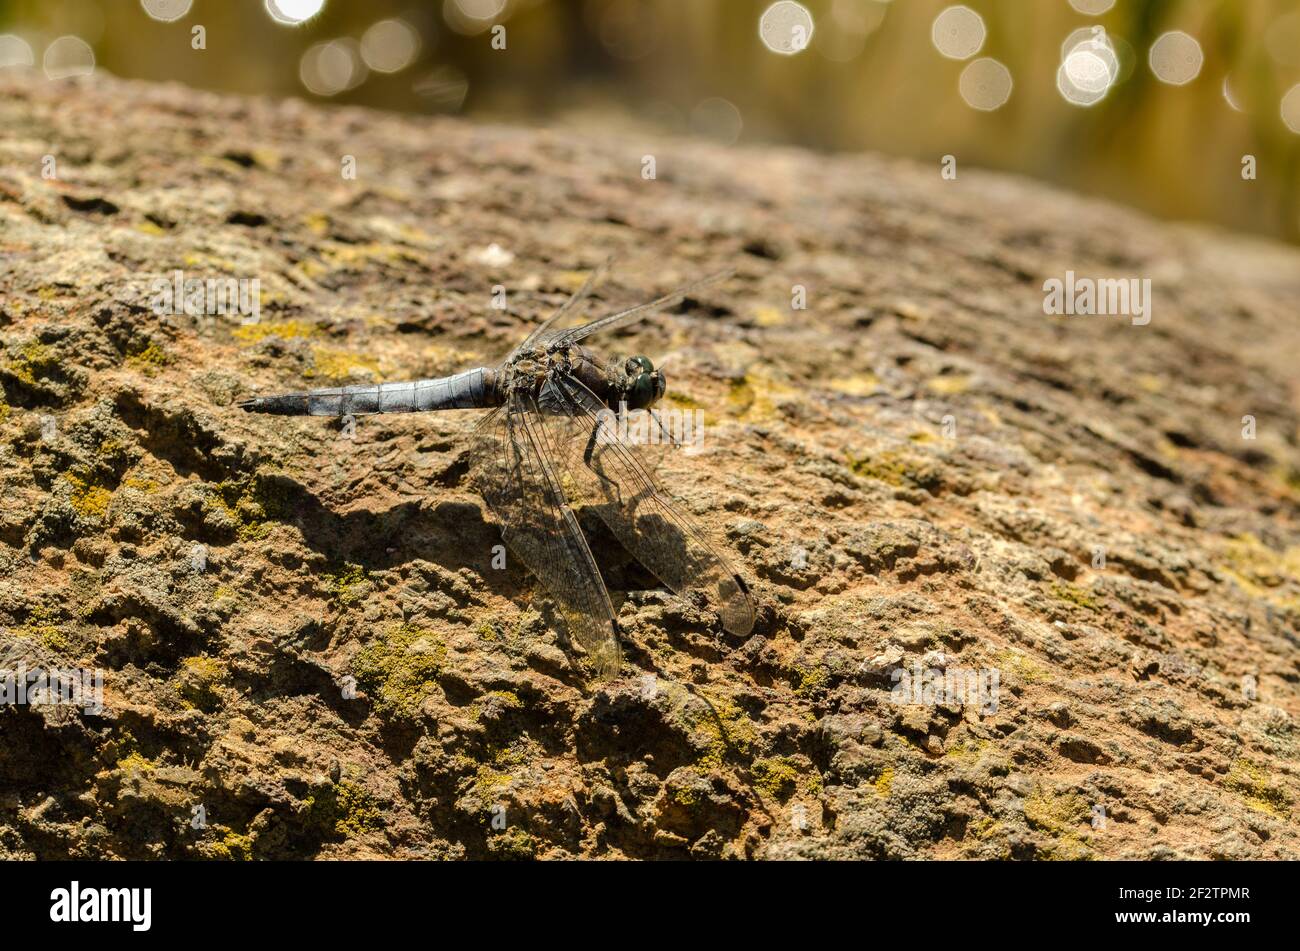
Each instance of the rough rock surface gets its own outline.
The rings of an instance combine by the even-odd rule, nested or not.
[[[878,159],[618,137],[611,140],[234,98],[111,80],[72,86],[0,79],[0,476],[0,663],[103,668],[105,715],[54,705],[0,708],[0,855],[19,857],[743,857],[988,858],[1297,857],[1300,576],[1299,254],[1293,249],[1168,224],[1018,180]],[[496,359],[611,252],[619,264],[593,305],[624,306],[721,266],[735,277],[602,347],[669,357],[670,393],[707,414],[706,451],[665,461],[665,480],[743,565],[761,611],[753,636],[732,639],[690,602],[664,593],[607,537],[588,524],[626,633],[623,676],[594,683],[523,571],[490,565],[499,534],[466,480],[466,437],[476,413],[361,419],[353,434],[330,421],[246,416],[233,403],[248,393],[444,373]],[[1071,269],[1081,276],[1152,278],[1153,321],[1044,315],[1042,283]],[[261,319],[154,314],[149,283],[173,272],[261,280]],[[996,710],[973,702],[894,703],[892,670],[918,666],[999,672]],[[506,287],[508,311],[491,309],[494,284]],[[806,287],[807,310],[791,309],[793,286]],[[642,178],[644,154],[656,156],[657,180]]]

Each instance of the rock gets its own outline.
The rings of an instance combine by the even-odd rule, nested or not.
[[[1045,715],[1054,724],[1062,728],[1066,728],[1070,726],[1073,720],[1068,704],[1063,701],[1055,701],[1048,706]]]
[[[105,711],[98,719],[70,706],[0,707],[0,854],[25,858],[1105,858],[1300,858],[1296,651],[1300,638],[1300,412],[1294,387],[1300,259],[1297,249],[1148,219],[1110,204],[967,168],[955,188],[928,163],[677,140],[662,142],[659,181],[644,181],[633,140],[222,96],[112,79],[56,84],[0,70],[0,661],[103,670]],[[706,412],[704,451],[666,454],[657,472],[750,583],[759,617],[747,639],[723,637],[706,605],[662,590],[584,507],[578,513],[624,629],[621,676],[598,683],[542,590],[515,561],[470,478],[473,411],[333,420],[249,416],[236,405],[251,394],[443,374],[499,360],[613,252],[617,264],[583,313],[612,312],[724,267],[735,275],[622,333],[589,341],[601,356],[670,353],[668,404]],[[1065,272],[1153,278],[1153,324],[1044,314],[1042,284]],[[257,320],[154,306],[151,284],[181,268],[186,278],[259,280]],[[943,678],[943,696],[895,705],[893,672],[916,665]],[[339,142],[365,143],[356,181],[339,178]],[[995,711],[963,693],[967,674],[996,685]],[[807,310],[789,310],[793,284],[808,289]],[[1089,825],[1099,803],[1111,819],[1104,835]],[[59,178],[40,177],[44,154],[58,158]],[[489,306],[499,282],[509,307]]]

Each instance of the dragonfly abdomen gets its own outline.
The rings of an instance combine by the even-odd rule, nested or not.
[[[463,408],[488,408],[500,404],[493,370],[479,367],[453,376],[413,381],[314,389],[301,393],[256,397],[241,402],[240,406],[247,411],[283,415],[338,416],[432,411]]]

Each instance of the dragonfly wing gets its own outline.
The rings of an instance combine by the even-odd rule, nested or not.
[[[612,415],[581,381],[555,373],[543,389],[543,421],[549,432],[554,433],[555,457],[561,460],[575,487],[594,507],[621,543],[667,587],[681,594],[695,589],[704,592],[728,631],[744,637],[754,624],[754,609],[747,585],[714,546],[701,526],[659,487],[638,457],[638,449],[617,439],[608,429]]]
[[[581,287],[559,308],[549,317],[536,327],[521,344],[512,351],[508,360],[547,334],[548,329],[566,317],[587,297],[590,292],[606,275],[611,264],[612,258],[608,258],[593,270]]]
[[[594,333],[615,329],[635,322],[644,318],[654,311],[676,303],[690,294],[704,287],[722,280],[730,276],[732,272],[727,269],[686,285],[656,300],[613,314],[603,317],[584,325],[556,334],[554,339],[557,344],[569,345],[577,342]]]
[[[617,626],[607,591],[551,460],[536,404],[530,395],[516,390],[507,405],[495,410],[479,424],[471,454],[475,485],[502,526],[502,535],[509,548],[554,597],[571,633],[581,643],[600,676],[616,676],[620,663]]]

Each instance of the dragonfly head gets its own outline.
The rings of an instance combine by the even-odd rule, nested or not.
[[[655,370],[651,361],[642,354],[627,359],[625,366],[628,380],[627,386],[622,398],[629,409],[647,409],[664,396],[666,389],[666,378],[661,370]]]

